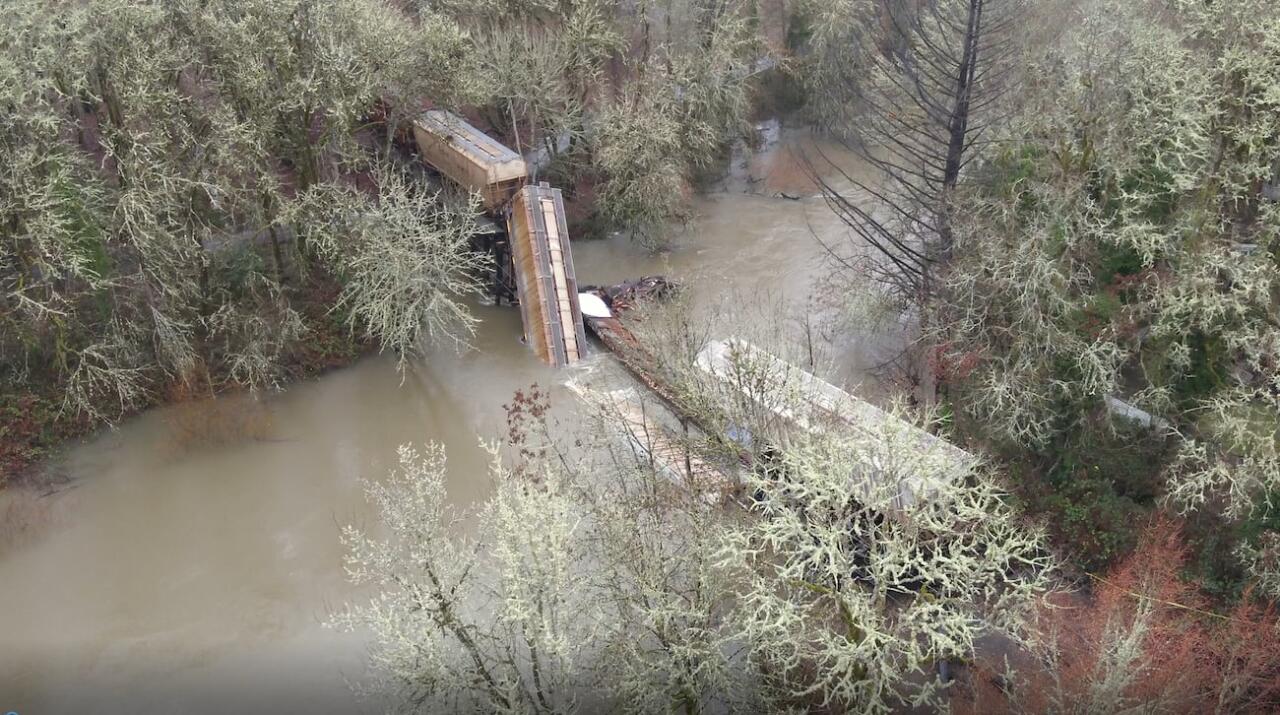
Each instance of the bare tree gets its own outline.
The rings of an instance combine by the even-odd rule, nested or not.
[[[849,268],[868,263],[877,276],[895,288],[902,299],[920,303],[933,291],[938,265],[949,258],[953,242],[951,198],[966,171],[991,140],[999,118],[998,108],[1010,87],[1010,66],[1017,49],[1018,22],[1023,15],[1023,0],[931,0],[924,2],[878,1],[862,8],[859,24],[843,30],[843,43],[854,43],[856,62],[849,62],[850,49],[828,38],[823,45],[826,51],[840,50],[845,61],[822,64],[815,101],[827,130],[875,170],[869,174],[820,151],[806,160],[830,207],[852,231],[857,243],[849,247],[826,246],[837,262]],[[867,244],[876,256],[867,263],[857,244]]]
[[[979,656],[969,673],[967,686],[955,689],[951,704],[953,713],[1083,715],[1089,713],[1273,713],[1280,704],[1280,655],[1274,646],[1277,629],[1276,606],[1248,593],[1228,608],[1219,609],[1183,574],[1193,554],[1182,537],[1183,525],[1160,514],[1146,526],[1133,553],[1104,574],[1094,574],[1089,592],[1056,592],[1046,597],[1034,617],[1039,637],[1029,650],[1019,653],[1004,649]]]

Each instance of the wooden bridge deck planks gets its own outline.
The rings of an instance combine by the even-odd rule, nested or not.
[[[567,385],[585,401],[594,405],[612,420],[614,428],[627,439],[636,456],[646,461],[651,469],[681,487],[703,493],[720,500],[730,495],[737,489],[737,479],[725,469],[700,455],[688,441],[656,419],[660,408],[644,399],[634,387],[614,390],[596,390],[585,386],[574,380]]]

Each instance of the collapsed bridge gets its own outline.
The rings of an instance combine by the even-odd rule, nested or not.
[[[586,340],[561,191],[544,183],[529,185],[527,165],[519,154],[491,138],[459,116],[440,110],[427,111],[413,122],[414,139],[422,160],[452,182],[479,195],[482,207],[505,226],[505,235],[499,230],[483,234],[477,247],[495,258],[491,282],[495,303],[507,298],[520,305],[525,341],[543,362],[556,367],[575,364],[586,356]]]
[[[525,341],[543,362],[556,367],[573,365],[585,358],[587,350],[585,327],[591,328],[607,349],[685,425],[699,422],[697,412],[660,375],[650,354],[619,317],[635,299],[666,295],[674,286],[655,276],[612,288],[585,288],[581,298],[574,268],[561,191],[544,183],[530,184],[525,159],[456,115],[433,109],[413,122],[414,138],[423,161],[456,184],[480,196],[482,205],[494,221],[476,248],[494,256],[492,281],[495,303],[507,299],[519,304]],[[744,396],[776,412],[781,421],[803,432],[870,429],[886,425],[902,439],[901,447],[912,452],[937,452],[944,464],[928,477],[912,476],[886,485],[876,469],[869,469],[861,482],[850,485],[856,491],[888,488],[894,493],[893,510],[905,511],[933,499],[972,467],[973,456],[744,341],[732,339],[710,342],[697,357],[697,365],[710,379],[744,391]],[[739,456],[735,464],[722,464],[693,454],[681,438],[647,411],[637,389],[604,391],[569,384],[586,400],[608,406],[637,450],[686,487],[700,483],[726,494],[738,480],[730,473],[752,464],[752,457],[745,445],[726,445]],[[782,405],[750,385],[766,391],[781,390],[796,398]],[[786,433],[759,436],[786,442]],[[587,301],[590,314],[584,322],[582,300]]]

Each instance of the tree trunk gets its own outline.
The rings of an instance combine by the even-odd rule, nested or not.
[[[960,64],[958,68],[949,124],[949,140],[941,193],[942,206],[938,207],[939,256],[943,258],[950,255],[954,239],[951,231],[949,202],[958,183],[968,131],[972,88],[978,60],[979,40],[982,34],[982,17],[984,0],[969,0],[966,30],[963,40],[964,46]]]

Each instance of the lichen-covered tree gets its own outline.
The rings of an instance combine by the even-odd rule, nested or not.
[[[932,669],[942,660],[969,658],[976,640],[984,635],[1026,638],[1023,620],[1048,582],[1051,564],[1044,535],[1017,513],[989,470],[928,433],[940,424],[919,421],[899,406],[886,412],[845,406],[865,418],[853,424],[831,414],[836,407],[815,396],[812,382],[800,368],[782,368],[770,353],[821,376],[827,361],[794,337],[775,302],[728,295],[721,310],[698,309],[684,300],[646,313],[637,326],[646,346],[654,346],[644,365],[660,374],[672,398],[703,432],[689,444],[730,464],[749,464],[743,475],[744,519],[722,523],[721,564],[732,572],[737,642],[762,680],[762,695],[772,708],[815,707],[885,711],[909,702],[940,704],[947,691]],[[731,350],[713,379],[699,357],[717,335],[731,333],[767,351]],[[920,499],[913,505],[903,502],[904,486]]]
[[[938,704],[946,688],[933,672],[939,659],[970,657],[978,636],[1016,632],[1035,592],[1043,585],[1045,563],[1035,531],[1022,528],[990,486],[963,486],[955,497],[916,512],[912,524],[885,518],[889,500],[864,508],[855,504],[846,470],[820,478],[798,470],[785,487],[763,480],[756,485],[765,495],[757,513],[728,515],[697,499],[668,499],[655,472],[630,482],[635,491],[599,490],[554,470],[513,473],[495,466],[496,495],[480,509],[476,539],[457,535],[457,517],[445,505],[443,453],[434,447],[425,457],[402,447],[400,467],[388,483],[368,486],[387,537],[346,529],[353,580],[376,587],[371,601],[345,610],[334,624],[372,632],[370,692],[390,697],[398,710],[423,711],[448,703],[464,711],[561,712],[586,704],[629,712],[710,712],[729,705],[748,709],[817,706],[883,711],[906,702]],[[849,465],[848,448],[875,449],[868,439],[843,441],[836,457],[806,445],[788,453],[789,468],[812,458]]]
[[[600,184],[596,215],[610,226],[629,231],[643,242],[656,246],[667,239],[671,221],[682,217],[692,174],[711,166],[733,140],[744,134],[754,63],[761,52],[752,3],[735,0],[686,0],[663,3],[611,4],[592,0],[559,3],[460,2],[429,4],[433,12],[449,13],[468,28],[490,97],[478,103],[484,117],[571,188],[581,179]]]
[[[406,231],[453,212],[427,209],[421,197],[392,181],[382,203],[362,179],[387,146],[365,128],[366,116],[378,99],[398,110],[425,95],[446,103],[474,95],[479,81],[460,28],[445,14],[413,19],[385,4],[363,0],[331,2],[130,2],[107,0],[55,5],[24,1],[4,4],[0,102],[6,109],[0,134],[0,160],[8,167],[0,203],[0,278],[4,332],[0,347],[6,398],[26,385],[62,399],[67,412],[106,420],[149,402],[170,383],[235,384],[256,388],[275,384],[308,328],[302,316],[324,316],[331,255],[323,256],[295,240],[309,232],[296,222],[311,215],[293,204],[312,191],[340,194],[362,185],[367,206],[386,206]],[[429,264],[460,259],[459,250],[428,250],[418,245],[418,268],[437,276],[470,267],[468,262]],[[403,310],[457,307],[455,302],[431,303],[419,292]],[[420,316],[438,338],[446,326]],[[378,266],[399,263],[364,264],[368,282]]]
[[[397,710],[425,711],[444,703],[463,711],[560,712],[612,710],[639,713],[710,713],[727,704],[751,703],[752,691],[740,668],[730,667],[735,633],[725,571],[716,564],[722,514],[695,495],[672,492],[670,483],[626,446],[583,436],[573,460],[560,454],[545,425],[545,406],[537,394],[517,397],[534,420],[516,419],[512,439],[524,448],[515,466],[494,465],[495,494],[476,509],[475,538],[464,536],[447,504],[442,450],[434,446],[422,457],[407,447],[401,449],[401,467],[387,487],[368,487],[391,538],[378,541],[348,528],[352,577],[377,586],[372,602],[347,610],[335,624],[372,630],[373,640],[371,691],[390,697]]]
[[[680,126],[674,114],[671,98],[660,94],[651,95],[638,86],[632,86],[633,96],[606,108],[598,116],[592,138],[596,165],[605,178],[599,187],[599,210],[614,225],[625,227],[642,243],[655,248],[661,246],[667,236],[669,222],[681,217],[687,188],[685,167],[679,159],[680,141]]]
[[[570,180],[585,169],[582,154],[591,109],[602,95],[607,94],[609,84],[604,74],[606,63],[625,49],[617,9],[598,0],[582,0],[562,4],[556,13],[535,5],[498,21],[478,22],[472,33],[477,60],[490,95],[482,103],[493,126],[502,128],[519,150],[537,158],[532,169],[535,178],[545,167]]]
[[[634,446],[652,443],[659,435],[621,431],[616,405],[603,404],[593,411],[593,433],[616,437],[610,440],[597,440],[590,445],[608,455],[590,481],[598,486],[585,492],[592,528],[588,531],[595,572],[592,595],[609,616],[604,622],[594,671],[606,696],[621,711],[631,713],[701,713],[757,710],[761,707],[750,671],[746,669],[733,600],[733,573],[719,564],[719,549],[726,526],[741,516],[735,509],[716,506],[722,485],[707,482],[715,475],[695,475],[692,485],[676,486],[663,470],[687,468],[691,465],[665,465]],[[697,444],[684,444],[689,460],[698,454]],[[661,409],[654,403],[641,408],[654,415]]]
[[[671,3],[660,10],[653,4],[641,3],[635,18],[642,26],[637,59],[627,68],[627,78],[611,100],[602,105],[591,139],[596,167],[603,177],[599,200],[602,213],[612,224],[627,228],[642,243],[657,248],[669,241],[672,221],[683,218],[694,175],[715,163],[734,139],[745,136],[753,64],[763,52],[751,22],[753,16],[749,2],[693,2]]]
[[[1026,110],[1017,123],[1017,139],[981,167],[955,215],[957,261],[936,306],[937,367],[954,388],[954,402],[975,432],[1038,457],[1050,481],[1069,486],[1085,479],[1109,492],[1166,497],[1181,510],[1226,521],[1212,528],[1215,540],[1238,526],[1244,554],[1255,564],[1266,564],[1280,463],[1276,440],[1276,368],[1280,360],[1276,247],[1280,231],[1275,194],[1280,138],[1276,52],[1280,15],[1271,3],[1098,3],[1083,6],[1078,31],[1069,33],[1030,74]],[[1114,433],[1132,450],[1152,454],[1148,464],[1108,463],[1083,440]],[[1146,473],[1165,484],[1144,488],[1133,474]],[[1113,398],[1125,399],[1150,414],[1117,407]],[[1214,559],[1227,573],[1229,559]]]
[[[342,287],[333,310],[346,313],[348,325],[397,353],[401,370],[414,353],[434,341],[452,340],[461,344],[473,334],[476,321],[463,300],[478,291],[480,277],[490,258],[471,250],[471,239],[476,229],[478,199],[473,196],[460,201],[447,201],[438,193],[416,185],[400,166],[380,165],[373,175],[378,191],[374,194],[333,183],[312,188],[295,206],[305,230],[304,235],[315,252],[340,279]]]
[[[933,672],[940,661],[971,658],[977,638],[997,634],[1017,638],[1039,592],[1047,585],[1051,563],[1040,531],[1019,518],[988,474],[942,441],[930,438],[901,412],[857,426],[825,420],[810,402],[802,381],[771,380],[778,372],[748,361],[738,366],[739,378],[694,404],[700,413],[725,415],[728,422],[706,422],[720,435],[680,440],[702,462],[721,465],[727,473],[747,462],[740,504],[710,500],[718,489],[684,489],[668,481],[664,465],[634,447],[640,435],[602,440],[620,421],[606,406],[573,443],[571,458],[543,431],[537,439],[520,439],[519,487],[509,498],[539,500],[543,480],[577,518],[564,569],[575,582],[571,602],[555,601],[569,617],[584,619],[569,662],[597,665],[574,674],[583,702],[627,712],[702,712],[816,707],[885,711],[908,702],[940,704],[947,688]],[[436,620],[430,628],[416,628],[384,613],[413,610],[412,594],[432,593],[434,579],[420,575],[382,588],[373,603],[383,615],[360,622],[375,626],[375,669],[405,685],[439,682],[436,653],[451,648],[449,668],[472,669],[477,661],[461,637]],[[414,565],[472,563],[457,554],[459,540],[442,545],[432,511],[417,519],[431,530],[414,532],[393,525]],[[477,642],[510,649],[517,663],[500,665],[530,678],[534,654],[521,645],[523,636],[502,623],[471,621],[466,632]],[[504,580],[487,581],[482,556],[463,584],[441,579],[451,604],[503,598]],[[530,516],[478,532],[486,543],[528,550]],[[392,502],[407,505],[440,491],[438,459],[415,474],[425,482]],[[826,427],[811,433],[770,420],[746,402],[762,402]],[[696,353],[701,342],[696,331],[681,339],[671,334],[675,354]],[[364,549],[355,553],[355,563],[384,563],[383,552]],[[490,702],[488,680],[474,677],[463,684]],[[717,446],[746,441],[756,448],[717,451]],[[391,665],[380,653],[387,642],[397,655]],[[904,483],[920,498],[904,502]],[[749,400],[737,385],[750,381]]]
[[[386,536],[346,527],[342,538],[351,551],[346,568],[354,583],[374,586],[378,592],[368,604],[350,606],[336,617],[335,626],[369,631],[373,637],[370,656],[375,678],[365,687],[390,696],[394,711],[429,712],[444,708],[470,712],[532,713],[574,711],[578,696],[579,649],[596,630],[591,607],[579,597],[581,540],[576,532],[582,517],[554,473],[534,485],[496,464],[490,474],[495,484],[495,494],[480,511],[477,540],[456,537],[458,515],[448,505],[444,483],[445,454],[440,446],[430,446],[424,454],[406,445],[399,450],[399,467],[385,483],[370,481],[366,489]]]
[[[106,231],[111,209],[108,184],[95,173],[92,158],[79,150],[75,140],[68,141],[69,113],[80,110],[78,97],[85,91],[84,52],[76,52],[87,21],[84,12],[70,14],[60,23],[37,2],[13,2],[0,7],[0,21],[6,29],[3,60],[0,64],[0,106],[6,107],[0,120],[0,156],[6,168],[0,175],[0,359],[3,376],[20,383],[48,363],[64,374],[75,366],[78,326],[99,318],[82,304],[88,296],[102,295],[111,277]],[[127,402],[132,402],[131,391],[122,383]]]
[[[842,432],[801,436],[781,452],[781,464],[770,473],[753,473],[748,486],[757,494],[756,518],[730,533],[723,559],[741,568],[738,614],[752,664],[761,671],[766,698],[779,707],[800,705],[885,713],[907,705],[939,705],[946,697],[946,684],[936,669],[940,662],[972,658],[977,640],[993,634],[1016,640],[1026,638],[1025,620],[1044,588],[1050,562],[1042,532],[1024,522],[986,472],[956,460],[956,453],[941,442],[922,439],[914,424],[891,417]],[[902,496],[909,487],[915,498]]]

